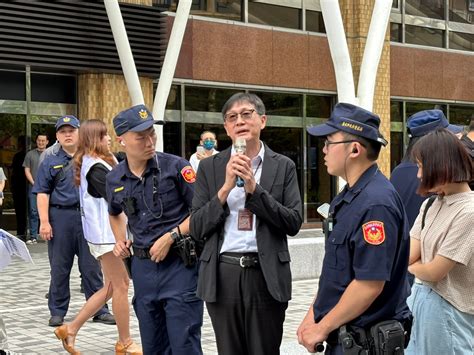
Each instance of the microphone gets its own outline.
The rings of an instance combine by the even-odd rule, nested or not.
[[[238,153],[245,154],[246,150],[246,140],[243,138],[236,138],[234,145],[235,152]],[[236,181],[236,186],[239,187],[243,187],[245,182],[244,181],[240,176],[237,176]]]

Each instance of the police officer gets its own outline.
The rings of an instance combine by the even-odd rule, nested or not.
[[[51,277],[48,304],[51,316],[49,320],[49,326],[56,327],[62,325],[67,312],[70,298],[69,279],[75,256],[77,254],[85,292],[86,300],[104,286],[99,262],[91,256],[86,240],[83,236],[78,190],[75,186],[73,179],[72,158],[77,150],[79,121],[75,116],[62,116],[56,123],[56,135],[61,147],[57,152],[46,157],[40,165],[32,192],[37,195],[38,210],[40,221],[40,235],[43,239],[48,241],[48,253],[51,270]],[[94,316],[93,321],[108,324],[115,324],[114,318],[105,306]]]
[[[385,339],[386,343],[395,342],[402,354],[404,338],[402,325],[410,316],[406,301],[409,291],[406,278],[409,250],[409,233],[407,220],[402,202],[391,184],[379,170],[376,163],[381,147],[388,143],[379,132],[380,120],[378,116],[352,104],[341,103],[336,105],[327,123],[307,129],[310,134],[326,138],[323,150],[328,173],[346,180],[347,184],[331,203],[329,216],[325,224],[325,253],[317,297],[297,331],[298,341],[311,352],[323,341],[327,342],[326,354],[359,354],[359,349],[362,354],[374,354],[374,342],[370,335],[371,327],[383,321],[393,320],[386,325],[392,330],[383,334],[398,335],[397,339]]]
[[[156,122],[147,108],[143,105],[137,105],[119,113],[113,121],[115,131],[126,152],[126,159],[117,165],[107,176],[107,193],[111,226],[117,242],[114,251],[115,255],[122,258],[130,256],[130,248],[132,252],[130,269],[134,285],[135,295],[133,304],[138,320],[144,354],[201,354],[200,334],[203,312],[203,302],[196,297],[197,273],[197,266],[185,266],[176,249],[177,242],[184,235],[189,233],[189,216],[193,195],[194,171],[186,160],[170,154],[155,152],[156,136],[153,126]],[[123,211],[128,221],[128,229],[133,238],[133,242],[126,238],[126,221]]]

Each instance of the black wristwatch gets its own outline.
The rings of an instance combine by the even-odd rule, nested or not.
[[[179,233],[175,230],[171,230],[170,232],[171,238],[174,244],[179,238]]]

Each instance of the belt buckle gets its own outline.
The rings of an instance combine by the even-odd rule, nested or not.
[[[249,268],[253,266],[255,266],[255,262],[252,262],[252,257],[248,256],[242,256],[241,258],[240,256],[239,263],[240,267],[245,268]]]

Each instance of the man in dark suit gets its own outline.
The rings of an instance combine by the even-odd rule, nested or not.
[[[260,133],[266,124],[265,106],[259,97],[253,94],[236,93],[223,106],[224,128],[235,145],[220,153],[201,161],[197,177],[191,215],[191,234],[197,239],[205,241],[201,256],[197,293],[206,303],[216,336],[218,352],[222,354],[279,354],[286,308],[291,297],[291,276],[287,237],[297,234],[302,224],[302,208],[295,165],[290,159],[274,152],[260,140]],[[246,140],[246,154],[236,152],[235,144],[238,137]],[[237,176],[243,180],[243,187],[236,186]]]

